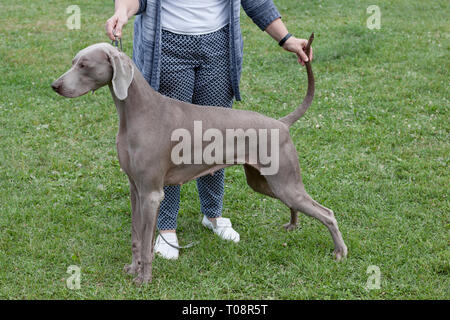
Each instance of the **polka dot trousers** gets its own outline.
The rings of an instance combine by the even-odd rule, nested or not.
[[[209,106],[232,107],[233,99],[233,93],[230,75],[229,52],[229,28],[226,26],[219,30],[208,34],[198,35],[182,35],[163,30],[162,35],[160,82],[159,92],[165,96],[199,105]],[[223,204],[224,186],[224,168],[211,175],[207,175],[196,179],[202,213],[211,218],[221,216]],[[180,186],[164,186],[165,197],[161,204],[158,219],[158,230],[176,229],[180,200]]]

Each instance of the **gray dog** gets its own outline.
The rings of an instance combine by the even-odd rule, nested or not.
[[[314,201],[307,193],[302,182],[297,153],[289,133],[289,127],[302,116],[310,105],[314,95],[314,80],[310,62],[306,63],[308,79],[308,87],[305,99],[295,111],[278,120],[273,119],[252,111],[202,107],[168,98],[153,90],[131,60],[123,53],[108,43],[99,43],[81,50],[72,61],[72,67],[52,84],[52,88],[62,96],[74,98],[108,85],[116,106],[120,121],[116,142],[120,165],[129,178],[132,210],[132,263],[124,268],[126,272],[137,275],[135,282],[139,284],[151,281],[152,273],[153,245],[160,202],[164,198],[163,186],[168,185],[179,185],[206,174],[212,174],[219,169],[236,164],[243,164],[248,184],[255,191],[279,199],[291,209],[291,221],[284,226],[288,230],[295,228],[297,221],[297,212],[300,211],[321,221],[330,231],[334,244],[334,254],[337,261],[347,256],[347,248],[340,233],[333,211]],[[195,134],[194,122],[200,121],[204,129],[213,129],[226,135],[228,129],[245,130],[249,129],[262,130],[276,130],[278,134],[277,139],[269,137],[262,147],[258,141],[256,149],[274,150],[269,147],[277,145],[279,152],[277,172],[265,175],[268,164],[260,160],[250,161],[251,146],[245,146],[245,157],[239,157],[237,151],[218,162],[212,163],[208,162],[174,163],[172,156],[176,142],[171,137],[174,131],[181,128]],[[199,145],[192,142],[192,149],[206,147],[206,140]],[[305,51],[309,55],[310,45],[313,39],[312,35]]]

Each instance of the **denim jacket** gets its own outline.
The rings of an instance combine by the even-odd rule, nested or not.
[[[155,90],[159,89],[160,60],[161,50],[161,0],[139,0],[139,7],[134,24],[133,61],[142,73],[144,77]],[[230,57],[231,79],[233,89],[236,100],[241,100],[239,90],[240,74],[241,76],[243,53],[243,41],[240,26],[240,7],[241,3],[245,12],[260,29],[264,31],[271,22],[280,17],[279,13],[272,0],[230,0],[230,21],[229,25],[230,31]]]

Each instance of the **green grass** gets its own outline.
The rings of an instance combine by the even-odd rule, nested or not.
[[[0,61],[0,298],[5,299],[224,299],[449,299],[449,131],[449,1],[377,1],[382,13],[381,30],[366,29],[367,8],[373,1],[309,1],[281,0],[276,2],[291,33],[306,38],[312,30],[316,33],[314,70],[316,77],[316,98],[307,113],[290,131],[298,151],[306,189],[315,199],[334,210],[349,251],[348,259],[339,264],[332,259],[332,241],[326,228],[317,221],[300,215],[301,228],[287,234],[280,226],[289,220],[289,210],[278,201],[256,194],[247,187],[242,167],[227,168],[224,216],[231,218],[241,237],[240,244],[224,243],[200,225],[201,216],[195,182],[183,187],[178,233],[181,244],[199,240],[199,245],[181,252],[178,262],[155,259],[152,284],[138,288],[133,285],[131,276],[123,274],[122,267],[131,260],[130,240],[131,225],[128,183],[117,161],[115,142],[118,118],[108,89],[76,99],[65,99],[52,92],[49,84],[66,70],[77,51],[95,42],[107,41],[103,23],[113,13],[112,1],[77,1],[82,13],[82,30],[68,30],[65,25],[67,1],[26,0],[18,2],[1,1]],[[252,110],[277,118],[292,111],[305,93],[306,75],[292,54],[284,52],[242,13],[242,27],[245,40],[245,52],[242,82],[243,101],[235,104],[234,108]],[[67,268],[71,264],[82,268],[81,290],[66,289]],[[369,265],[379,265],[382,274],[380,290],[365,291]],[[128,24],[123,42],[126,53],[132,54],[132,23]]]

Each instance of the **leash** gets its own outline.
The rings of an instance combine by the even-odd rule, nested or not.
[[[178,249],[178,250],[181,249],[186,249],[191,247],[198,243],[198,241],[193,242],[185,246],[177,246],[170,243],[166,240],[162,234],[163,233],[159,233],[159,237],[160,235],[161,237],[166,243],[167,244],[173,248]]]
[[[113,34],[115,38],[116,39],[112,40],[111,44],[117,48],[118,50],[123,52],[122,44],[121,37],[120,39],[117,35],[116,37],[115,29],[113,29]],[[120,48],[119,46],[120,44]]]

